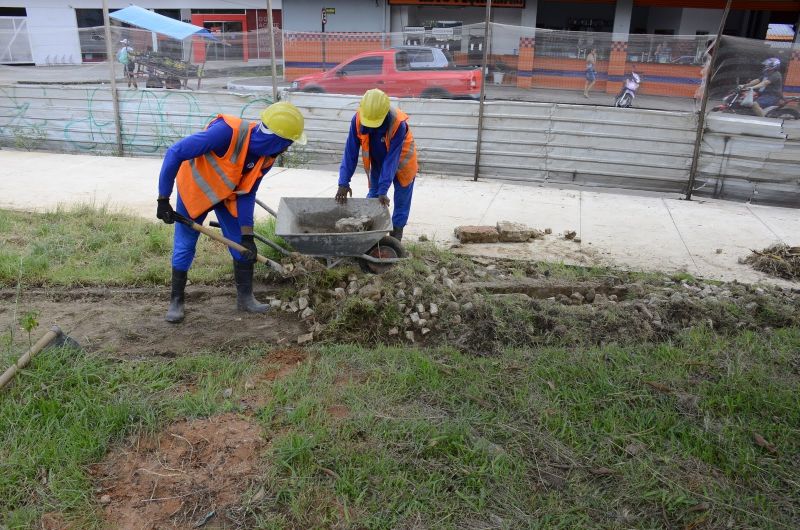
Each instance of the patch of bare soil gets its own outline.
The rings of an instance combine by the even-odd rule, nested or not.
[[[133,528],[145,530],[167,528],[191,528],[207,518],[208,527],[220,527],[237,526],[228,510],[237,505],[250,482],[258,473],[259,455],[264,445],[258,426],[234,414],[230,413],[209,418],[177,422],[156,437],[140,438],[130,447],[110,452],[104,461],[91,470],[101,488],[97,500],[104,508],[106,521],[111,528]]]
[[[272,381],[283,378],[295,371],[298,365],[307,359],[307,355],[304,351],[296,349],[282,349],[271,352],[264,358],[263,362],[265,369],[260,378],[266,381]]]
[[[63,515],[59,512],[49,512],[42,515],[39,527],[43,530],[68,530],[72,528],[66,521]]]
[[[306,332],[304,325],[297,317],[274,309],[263,316],[236,311],[236,296],[234,287],[188,286],[186,298],[186,318],[181,324],[171,324],[164,321],[169,295],[168,288],[115,289],[93,288],[24,290],[16,314],[17,318],[29,310],[39,311],[38,321],[47,325],[56,324],[88,350],[109,352],[113,355],[126,358],[157,355],[169,357],[194,354],[212,349],[231,349],[263,344],[287,343],[296,341],[296,337]],[[0,329],[8,329],[15,324],[15,289],[0,290]],[[261,299],[265,299],[265,293],[256,293]]]
[[[350,416],[350,410],[346,406],[339,404],[335,404],[327,407],[326,411],[329,416],[335,419],[344,419]]]

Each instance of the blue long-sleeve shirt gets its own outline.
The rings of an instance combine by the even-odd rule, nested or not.
[[[385,142],[385,136],[388,131],[390,116],[389,115],[378,128],[371,129],[362,126],[362,131],[369,133],[371,167],[370,172],[370,183],[373,188],[377,182],[377,195],[386,195],[397,172],[403,145],[408,129],[406,122],[401,123],[387,150]],[[354,116],[352,120],[349,134],[339,171],[339,186],[348,186],[357,167],[361,144],[356,132],[356,121]]]
[[[233,129],[221,119],[216,119],[207,129],[187,137],[173,144],[167,151],[162,166],[159,178],[159,196],[170,197],[173,189],[176,176],[182,162],[193,159],[213,151],[217,156],[222,157],[227,151],[233,135]],[[290,147],[293,142],[271,133],[264,133],[257,127],[251,132],[249,145],[245,160],[244,172],[250,170],[261,156],[275,157]],[[259,178],[255,183],[249,193],[237,196],[238,217],[240,226],[253,226],[253,217],[256,195],[261,179]],[[264,168],[262,176],[268,172],[270,168]]]

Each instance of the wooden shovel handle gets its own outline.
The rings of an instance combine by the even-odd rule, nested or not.
[[[225,237],[218,232],[195,222],[188,218],[181,216],[176,216],[178,221],[203,234],[218,242],[219,242],[241,253],[246,253],[250,251],[247,248]],[[256,260],[260,263],[265,264],[269,266],[278,273],[285,274],[285,269],[278,263],[262,255],[256,254]]]
[[[7,369],[0,377],[0,391],[14,378],[18,371],[26,367],[30,362],[32,358],[59,336],[63,333],[60,328],[55,325],[42,337],[24,354],[18,359],[16,363]]]

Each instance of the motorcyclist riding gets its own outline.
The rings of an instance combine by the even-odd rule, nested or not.
[[[762,62],[763,70],[761,78],[755,79],[744,85],[740,85],[740,89],[752,89],[757,92],[757,97],[754,101],[752,108],[753,112],[758,116],[765,117],[765,113],[764,109],[773,106],[778,105],[783,97],[783,78],[780,72],[781,61],[777,58],[769,58]]]

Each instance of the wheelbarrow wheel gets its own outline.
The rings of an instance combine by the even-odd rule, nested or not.
[[[378,243],[365,253],[372,257],[381,259],[394,258],[401,258],[406,257],[406,252],[399,240],[387,235],[382,238]],[[383,264],[375,263],[362,259],[359,260],[362,271],[369,273],[382,274],[391,268],[393,264]]]

